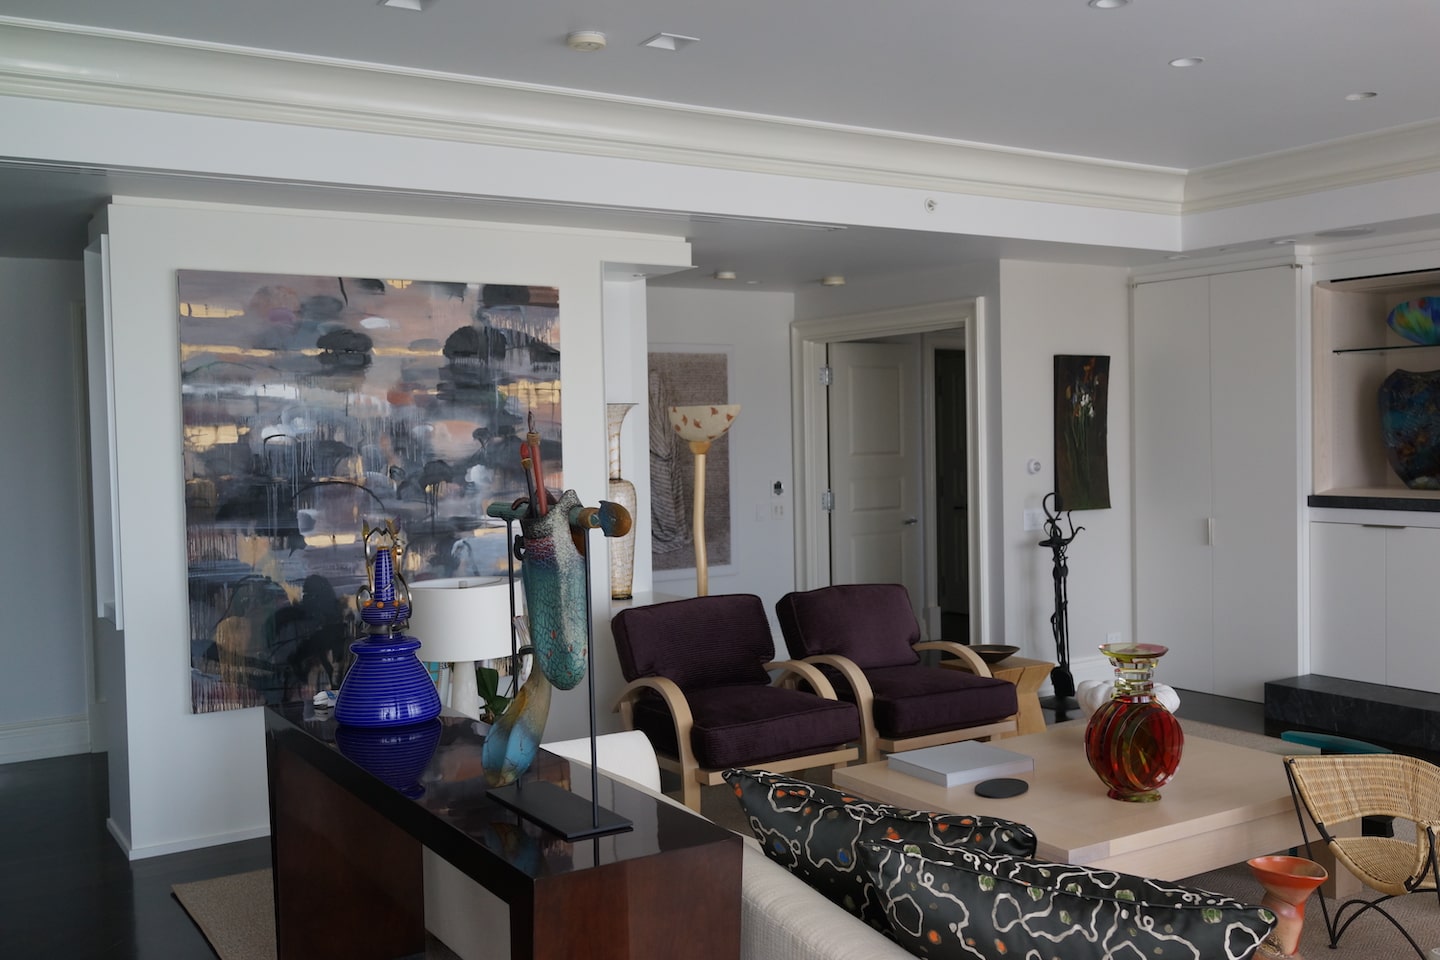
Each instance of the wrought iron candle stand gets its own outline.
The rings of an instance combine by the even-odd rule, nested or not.
[[[1068,511],[1064,512],[1065,524],[1068,528],[1068,537],[1061,526],[1061,509],[1059,497],[1053,491],[1044,497],[1042,505],[1046,518],[1044,525],[1047,537],[1037,545],[1050,548],[1052,552],[1052,578],[1054,589],[1054,609],[1050,621],[1056,647],[1057,666],[1050,672],[1054,695],[1043,704],[1055,711],[1056,723],[1069,719],[1068,712],[1078,708],[1075,698],[1075,682],[1071,671],[1068,632],[1068,597],[1067,590],[1068,564],[1066,556],[1069,545],[1084,527],[1076,527]]]

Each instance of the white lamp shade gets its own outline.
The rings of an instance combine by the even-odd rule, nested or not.
[[[472,577],[420,581],[409,584],[411,614],[407,634],[422,642],[417,655],[422,662],[457,662],[487,660],[510,656],[511,649],[509,580],[505,577],[487,578]],[[522,594],[516,586],[516,614],[523,612]]]

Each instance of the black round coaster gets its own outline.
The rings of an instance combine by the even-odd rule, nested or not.
[[[1024,794],[1028,789],[1028,783],[1023,780],[1012,778],[997,778],[978,782],[974,789],[976,795],[988,798],[1008,798]]]

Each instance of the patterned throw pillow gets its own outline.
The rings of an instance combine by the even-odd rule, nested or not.
[[[1197,889],[1091,868],[1042,862],[1006,856],[986,856],[959,849],[937,850],[912,843],[862,842],[859,854],[887,913],[890,936],[917,956],[936,960],[1012,960],[1018,956],[1065,960],[1182,960],[1241,960],[1252,955],[1277,922],[1270,910]]]
[[[857,843],[864,840],[892,839],[926,843],[941,848],[966,847],[990,853],[1032,856],[1037,838],[1026,826],[998,818],[924,813],[862,800],[835,789],[761,771],[734,769],[724,772],[747,816],[752,830],[767,855],[835,903],[880,930],[888,929],[883,906],[858,858]]]

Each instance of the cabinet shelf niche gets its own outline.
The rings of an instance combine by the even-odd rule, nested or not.
[[[1440,511],[1440,491],[1410,490],[1390,468],[1381,434],[1377,395],[1382,382],[1395,369],[1440,369],[1440,345],[1415,344],[1392,332],[1385,321],[1394,305],[1422,296],[1440,296],[1440,269],[1319,282],[1314,286],[1312,320],[1314,494],[1309,499],[1310,506]]]

